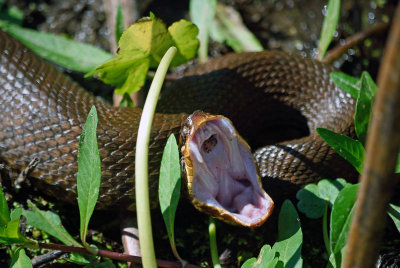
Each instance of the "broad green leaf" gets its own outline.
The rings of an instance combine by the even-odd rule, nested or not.
[[[340,0],[329,0],[326,15],[324,19],[323,25],[322,27],[320,41],[318,48],[318,60],[322,60],[325,55],[325,54],[332,39],[338,23],[340,14]]]
[[[348,185],[340,191],[333,206],[331,214],[330,233],[330,243],[331,251],[334,255],[335,260],[341,260],[342,258],[341,254],[342,250],[346,243],[348,235],[349,228],[354,211],[355,207],[355,202],[358,189],[358,184],[353,185]]]
[[[100,158],[98,149],[96,131],[98,121],[96,108],[92,106],[81,134],[78,147],[78,166],[77,183],[78,203],[80,215],[80,228],[81,240],[86,248],[86,237],[89,221],[92,214],[98,198],[101,175]]]
[[[175,215],[180,196],[181,184],[181,174],[179,156],[179,151],[177,143],[174,135],[173,134],[169,137],[164,149],[161,164],[160,170],[159,189],[159,198],[161,211],[163,216],[171,246],[173,251],[177,253],[175,244],[174,235],[174,227]]]
[[[199,58],[200,62],[206,62],[208,57],[208,45],[210,28],[216,12],[217,0],[190,0],[189,8],[191,21],[198,27],[199,31],[198,37],[200,41]]]
[[[357,171],[361,174],[362,170],[362,166],[364,158],[365,152],[364,148],[361,142],[353,139],[349,137],[342,134],[336,133],[328,129],[322,128],[317,128],[316,130],[319,135],[341,156],[345,159],[356,168]]]
[[[29,206],[33,211],[24,210],[23,213],[27,220],[27,224],[28,224],[40,230],[42,230],[61,241],[65,245],[81,246],[66,230],[63,226],[60,218],[56,213],[49,211],[44,211],[39,209],[32,203],[30,203]]]
[[[272,249],[279,253],[279,258],[283,263],[285,267],[302,267],[302,263],[301,250],[302,246],[303,238],[299,217],[294,206],[291,201],[285,200],[283,204],[279,215],[278,230],[278,241],[273,245]]]
[[[360,87],[360,79],[346,74],[345,73],[335,72],[330,72],[330,77],[336,85],[344,91],[348,93],[355,99],[357,99],[359,95]]]
[[[10,268],[28,268],[32,267],[32,265],[31,261],[27,256],[23,248],[20,247],[13,251],[12,258],[10,266]]]
[[[213,21],[213,25],[210,28],[210,34],[212,38],[216,41],[221,43],[226,42],[228,46],[232,47],[235,52],[252,51],[262,51],[263,49],[262,45],[252,32],[245,26],[239,13],[232,7],[218,3],[217,6],[215,18]]]
[[[177,57],[172,61],[172,66],[177,66],[188,60],[195,55],[199,41],[196,39],[197,29],[195,25],[185,20],[181,20],[176,22],[167,29],[164,23],[159,19],[155,17],[147,17],[141,19],[137,22],[129,27],[121,36],[119,43],[119,49],[116,57],[96,68],[90,75],[98,73],[101,80],[106,83],[116,85],[116,93],[122,95],[126,93],[130,94],[139,90],[144,85],[148,69],[157,67],[162,57],[171,46],[176,46],[178,50]]]
[[[278,257],[275,257],[276,253],[276,251],[268,245],[264,245],[260,251],[258,258],[252,258],[243,263],[242,268],[275,268],[279,260]]]
[[[400,206],[394,205],[395,204],[390,204],[389,206],[388,213],[389,215],[392,219],[399,232],[400,232]]]
[[[374,82],[370,76],[367,72],[363,72],[361,79],[361,86],[358,99],[357,99],[355,117],[354,121],[355,129],[357,136],[364,145],[365,143],[366,137],[372,108],[372,104],[373,98],[376,92],[377,88]]]
[[[309,217],[314,219],[322,217],[325,209],[325,203],[328,202],[331,208],[340,190],[344,188],[347,183],[344,179],[340,179],[332,180],[323,179],[316,184],[310,184],[306,185],[303,189],[299,190],[296,196],[299,201],[297,205],[298,209]]]
[[[124,18],[123,11],[121,3],[119,3],[117,9],[116,19],[115,28],[115,34],[116,42],[118,43],[122,34],[125,29]]]
[[[175,47],[177,47],[178,51],[177,55],[174,58],[171,64],[173,66],[178,66],[186,62],[191,59],[196,55],[198,46],[199,46],[199,41],[196,37],[199,32],[198,28],[194,24],[189,21],[183,19],[174,23],[168,28],[168,32],[169,32],[173,41]]]
[[[314,219],[316,219],[322,217],[324,212],[325,207],[325,203],[326,201],[322,199],[318,196],[318,186],[315,184],[308,184],[302,189],[297,192],[296,197],[299,201],[297,205],[298,209],[308,217]]]
[[[91,45],[80,43],[73,40],[47,33],[24,28],[17,25],[8,23],[6,24],[2,23],[0,27],[20,41],[26,46],[31,49],[37,54],[42,57],[53,62],[70,69],[83,72],[89,72],[99,65],[110,59],[113,55]]]
[[[19,219],[21,216],[23,212],[22,208],[17,208],[13,210],[12,210],[10,214],[10,217],[12,221],[15,220]]]
[[[10,220],[11,220],[10,215],[10,213],[5,196],[3,191],[1,187],[0,188],[0,227],[5,227]]]
[[[0,229],[0,243],[7,244],[22,243],[24,242],[23,238],[20,237],[19,230],[19,222],[20,218],[17,218],[17,219],[9,221],[6,226],[1,226]]]

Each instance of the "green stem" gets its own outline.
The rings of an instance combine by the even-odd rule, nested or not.
[[[210,217],[209,230],[210,247],[211,255],[212,260],[214,268],[221,268],[219,261],[217,246],[216,233],[216,228],[214,218]]]
[[[328,231],[327,215],[329,204],[327,201],[325,204],[325,208],[323,218],[323,236],[324,242],[328,255],[329,257],[331,253],[329,240]]]
[[[177,51],[176,47],[170,47],[163,57],[158,67],[154,78],[150,88],[148,94],[143,110],[140,122],[139,127],[136,145],[135,162],[135,182],[136,206],[140,245],[143,264],[143,268],[156,267],[156,263],[153,240],[150,211],[148,177],[148,149],[150,133],[157,101],[166,73],[171,62]]]

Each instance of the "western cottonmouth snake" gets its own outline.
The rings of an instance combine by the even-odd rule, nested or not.
[[[164,144],[171,133],[178,134],[182,124],[190,113],[198,109],[217,114],[223,114],[231,119],[238,129],[254,148],[260,147],[254,153],[266,191],[274,197],[285,196],[295,186],[315,181],[323,177],[345,176],[349,170],[345,163],[315,132],[315,127],[324,127],[347,135],[353,133],[354,100],[334,85],[329,78],[332,68],[317,61],[274,51],[232,54],[211,60],[189,72],[182,78],[171,84],[161,97],[151,134],[149,164],[151,195],[157,193],[158,170]],[[39,58],[9,35],[0,31],[0,159],[14,169],[23,169],[36,156],[41,161],[31,174],[31,181],[45,193],[68,202],[75,201],[78,138],[90,107],[95,104],[99,116],[98,141],[102,165],[102,180],[98,208],[114,207],[132,201],[134,193],[134,152],[136,136],[141,109],[113,107],[98,100],[45,61]]]

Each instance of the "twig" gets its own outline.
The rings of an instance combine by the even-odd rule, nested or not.
[[[132,262],[137,264],[141,264],[141,257],[129,255],[128,254],[120,253],[104,250],[99,249],[97,256],[105,257],[120,261],[128,262]],[[60,250],[64,252],[74,252],[87,255],[91,255],[85,248],[81,247],[68,246],[59,244],[55,244],[41,243],[39,241],[39,247],[49,249],[56,250]],[[158,267],[175,268],[181,268],[182,266],[180,262],[176,262],[164,260],[157,259],[156,261]],[[202,268],[199,266],[191,264],[187,264],[184,268]]]
[[[356,209],[350,229],[343,266],[347,268],[352,267],[357,268],[374,267],[377,259],[379,247],[385,225],[385,215],[397,181],[393,176],[400,145],[400,55],[400,4],[398,4],[385,50],[378,77],[378,93],[374,107],[368,136],[366,144],[366,157],[363,172],[361,176],[361,183],[356,203]]]
[[[322,61],[325,63],[331,63],[336,59],[340,57],[343,54],[349,49],[355,46],[363,41],[369,37],[378,33],[380,33],[387,30],[389,26],[389,23],[378,23],[371,27],[350,37],[345,40],[344,44],[340,44],[329,51],[326,55]]]
[[[32,264],[33,267],[37,267],[43,264],[48,263],[64,255],[67,255],[67,253],[59,250],[56,250],[52,251],[42,255],[36,257],[31,260]]]

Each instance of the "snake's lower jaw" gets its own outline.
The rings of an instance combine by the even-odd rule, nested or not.
[[[182,131],[182,150],[189,197],[196,208],[201,211],[227,222],[249,227],[254,227],[262,225],[272,212],[274,205],[272,200],[262,188],[256,165],[248,144],[242,139],[233,126],[230,120],[222,116],[215,116],[200,112],[195,112],[188,119]]]

